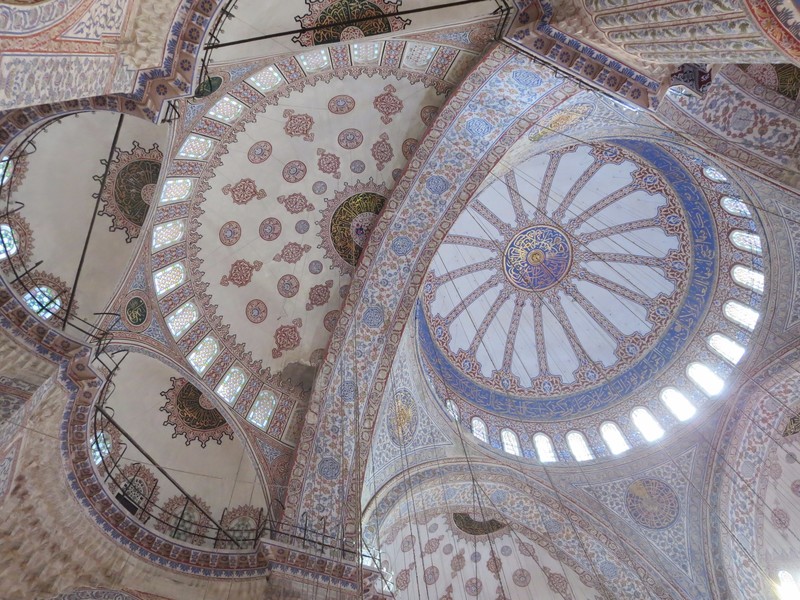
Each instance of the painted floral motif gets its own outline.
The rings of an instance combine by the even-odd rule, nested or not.
[[[402,153],[406,160],[410,160],[413,155],[416,151],[418,146],[418,140],[411,138],[404,140],[402,146]]]
[[[306,15],[294,17],[300,22],[303,29],[312,29],[293,37],[292,41],[303,46],[311,46],[359,39],[370,36],[386,34],[404,29],[411,21],[395,15],[402,4],[402,0],[306,0],[309,11]],[[357,23],[346,24],[358,19]]]
[[[268,217],[262,221],[259,227],[259,236],[266,241],[273,241],[279,237],[282,230],[282,226],[279,220],[273,217]]]
[[[271,157],[272,149],[272,145],[266,141],[259,141],[252,145],[248,152],[248,160],[254,164],[259,164],[264,162]]]
[[[126,234],[126,243],[138,237],[152,200],[158,180],[163,156],[157,144],[147,151],[134,140],[132,150],[128,152],[117,148],[108,170],[108,174],[101,198],[104,207],[97,214],[108,216],[113,220],[109,231],[123,230]],[[103,182],[103,173],[92,177],[96,182]],[[107,165],[107,160],[100,160],[103,166]],[[20,166],[15,165],[15,176]]]
[[[632,483],[628,488],[625,498],[625,505],[632,519],[638,524],[649,529],[663,529],[671,526],[677,519],[680,507],[678,497],[672,488],[666,483],[658,479],[650,478],[640,478]]]
[[[266,197],[266,192],[262,189],[258,188],[254,180],[248,178],[244,178],[234,185],[226,184],[222,189],[222,193],[231,196],[235,204],[244,205],[254,199],[262,199]]]
[[[225,511],[220,524],[230,537],[219,530],[216,542],[216,548],[233,550],[250,545],[258,538],[259,528],[264,520],[263,509],[250,505],[242,505]],[[231,538],[239,542],[238,546]]]
[[[322,173],[330,174],[333,178],[338,179],[341,177],[340,168],[340,158],[334,154],[326,152],[324,149],[320,148],[316,151],[319,157],[318,162],[318,167]]]
[[[287,196],[279,196],[277,201],[285,207],[290,214],[297,214],[303,211],[312,211],[315,207],[307,200],[306,196],[300,193],[294,193]]]
[[[197,545],[202,545],[211,532],[212,522],[206,515],[212,513],[209,505],[199,497],[193,496],[194,503],[188,502],[186,497],[182,495],[176,495],[168,500],[164,505],[155,526],[158,531],[178,540]],[[197,506],[201,507],[205,514],[199,510]]]
[[[430,127],[434,122],[439,110],[436,106],[430,106],[430,105],[422,108],[420,112],[420,118],[426,127]]]
[[[284,247],[281,252],[273,257],[273,260],[280,263],[281,261],[292,264],[298,262],[303,255],[311,250],[311,246],[307,244],[302,245],[295,242],[289,242]]]
[[[281,326],[275,331],[274,338],[276,346],[272,351],[272,357],[277,359],[283,355],[283,352],[297,348],[300,344],[301,338],[299,330],[302,326],[302,319],[294,319],[291,325],[285,325]]]
[[[267,318],[268,312],[267,306],[260,298],[249,301],[246,307],[246,315],[249,321],[256,324],[263,322]]]
[[[332,333],[335,328],[340,315],[340,311],[334,310],[327,313],[324,318],[323,322],[326,330]]]
[[[340,132],[337,139],[338,143],[342,148],[350,150],[357,148],[363,143],[363,134],[357,129],[351,127]]]
[[[236,221],[227,221],[220,229],[219,234],[219,238],[222,244],[226,246],[231,246],[235,244],[240,240],[241,234],[241,227]]]
[[[379,137],[378,141],[373,144],[371,151],[372,156],[376,163],[376,168],[379,170],[383,170],[384,166],[393,159],[394,153],[390,143],[388,134],[384,132]]]
[[[286,298],[294,297],[298,293],[300,285],[298,278],[290,274],[285,274],[278,280],[277,289],[280,295]]]
[[[404,106],[403,102],[396,94],[396,89],[393,85],[389,84],[384,87],[384,93],[377,96],[373,101],[373,107],[382,115],[381,120],[384,124],[388,124],[392,122],[393,116],[401,112]]]
[[[307,114],[295,114],[295,111],[291,109],[286,109],[282,116],[287,119],[284,128],[285,133],[291,137],[301,137],[306,141],[310,142],[314,140],[314,135],[311,131],[314,124],[314,118]]]
[[[238,287],[243,287],[251,282],[254,271],[259,271],[264,264],[260,261],[256,261],[252,263],[240,258],[231,265],[229,274],[221,278],[220,283],[223,286],[228,286],[231,282]]]
[[[198,441],[204,449],[208,440],[215,440],[219,445],[226,434],[232,440],[234,436],[233,431],[224,418],[214,407],[212,403],[194,386],[185,379],[171,377],[172,388],[160,393],[168,401],[159,409],[167,414],[167,419],[162,424],[174,427],[173,439],[184,435],[186,446],[190,445],[194,441]]]
[[[309,300],[306,306],[306,310],[309,311],[313,310],[317,306],[324,306],[330,299],[330,291],[333,286],[333,281],[328,279],[324,285],[320,284],[312,287],[309,292]]]
[[[302,161],[294,160],[286,164],[283,170],[282,175],[285,180],[290,183],[296,183],[302,180],[305,176],[307,172],[307,167]]]

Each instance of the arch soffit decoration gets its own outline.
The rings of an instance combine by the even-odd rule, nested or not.
[[[303,430],[287,498],[287,519],[294,519],[305,507],[315,511],[324,498],[334,497],[328,484],[314,475],[319,453],[329,453],[327,446],[337,437],[329,431],[334,422],[344,418],[342,402],[357,401],[361,409],[359,465],[366,465],[372,433],[385,383],[407,319],[412,310],[420,283],[445,232],[503,154],[534,122],[580,90],[570,82],[552,79],[552,73],[503,45],[491,48],[444,105],[386,206],[359,265],[337,327],[330,344],[328,358],[319,375],[309,413],[320,416],[308,420]],[[345,520],[345,536],[354,535],[359,517],[357,481],[364,475],[351,472],[347,515],[335,515]],[[355,450],[351,439],[344,450],[349,460]],[[358,356],[353,355],[356,339],[360,348]]]

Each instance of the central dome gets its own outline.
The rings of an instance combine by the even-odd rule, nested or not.
[[[527,159],[471,200],[438,250],[426,278],[419,310],[419,338],[422,357],[448,388],[469,403],[497,415],[525,421],[546,421],[589,416],[631,394],[664,372],[691,341],[711,303],[718,262],[714,214],[689,169],[662,147],[642,141],[615,140],[571,145]]]

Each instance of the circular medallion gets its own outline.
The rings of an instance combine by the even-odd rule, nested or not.
[[[277,288],[280,295],[286,298],[294,297],[299,292],[299,280],[294,275],[286,274],[280,278],[277,284]]]
[[[266,141],[259,141],[252,145],[248,152],[248,160],[254,164],[259,164],[265,162],[271,155],[272,151],[272,147],[270,143]]]
[[[304,220],[299,220],[295,225],[295,231],[300,234],[304,234],[307,233],[310,227],[308,221]]]
[[[219,238],[222,244],[226,246],[231,246],[237,243],[241,236],[241,227],[236,221],[228,221],[220,229],[219,234]]]
[[[305,177],[307,170],[306,166],[302,161],[294,160],[286,164],[282,173],[284,179],[290,183],[296,183],[300,181]]]
[[[367,168],[364,162],[360,160],[353,160],[350,165],[350,170],[354,173],[359,174],[363,172]]]
[[[524,229],[516,234],[507,245],[503,258],[503,267],[505,275],[512,284],[521,290],[539,292],[546,290],[560,282],[569,270],[572,263],[572,248],[564,232],[557,228],[546,225],[536,225]]]
[[[357,129],[349,128],[342,131],[338,136],[338,143],[342,148],[351,150],[360,146],[363,141],[363,134]]]
[[[649,529],[664,529],[671,526],[677,519],[680,507],[677,495],[668,484],[660,480],[652,478],[640,478],[629,485],[625,497],[626,508],[632,519],[638,524]]]
[[[323,266],[321,262],[317,260],[314,260],[309,263],[308,268],[309,272],[313,274],[318,274],[322,272]]]
[[[128,325],[134,331],[139,332],[146,328],[149,323],[149,313],[146,300],[142,297],[138,295],[132,295],[128,300],[125,306],[124,315]]]
[[[366,192],[354,195],[343,202],[334,212],[331,222],[331,228],[330,232],[335,250],[342,259],[351,266],[355,266],[370,232],[371,228],[386,200],[383,196],[374,193]]]
[[[263,220],[259,227],[259,236],[266,241],[272,241],[276,239],[280,236],[282,228],[280,221],[272,216]]]
[[[345,95],[338,95],[330,99],[328,104],[328,108],[331,113],[339,115],[349,113],[355,106],[355,101],[351,96]]]
[[[249,302],[246,307],[246,317],[252,322],[257,324],[262,322],[267,318],[268,310],[266,305],[261,299],[254,299]]]

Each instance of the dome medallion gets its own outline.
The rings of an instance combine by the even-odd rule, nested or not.
[[[508,244],[505,250],[503,264],[504,273],[510,282],[519,289],[534,292],[547,290],[561,281],[569,270],[572,263],[572,247],[565,233],[556,227],[544,225],[537,225],[520,230]]]

